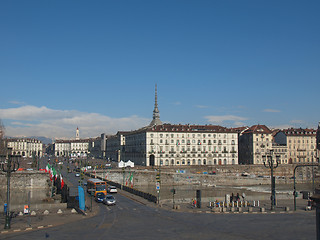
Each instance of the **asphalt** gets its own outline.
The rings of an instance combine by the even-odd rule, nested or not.
[[[99,210],[98,204],[94,203],[92,209],[89,208],[91,206],[91,201],[89,197],[86,200],[86,205],[88,209],[82,213],[76,213],[72,212],[72,209],[61,209],[62,213],[58,213],[59,209],[51,209],[47,215],[43,212],[36,212],[36,215],[22,215],[14,214],[11,220],[10,229],[4,229],[5,223],[5,216],[1,213],[0,220],[0,226],[3,230],[0,230],[0,238],[4,238],[7,234],[25,231],[32,231],[68,223],[95,216]],[[277,205],[274,210],[270,210],[270,202],[266,201],[259,202],[259,206],[251,207],[250,212],[248,207],[242,207],[240,212],[238,208],[234,208],[232,212],[229,207],[224,209],[225,211],[221,209],[216,209],[208,206],[208,203],[201,204],[201,208],[193,207],[192,204],[180,203],[173,205],[173,203],[161,204],[158,205],[140,197],[118,189],[118,193],[132,200],[144,205],[155,208],[160,208],[168,211],[185,212],[199,214],[203,213],[220,214],[293,214],[293,200],[282,200],[277,202]],[[297,212],[306,211],[307,200],[301,199],[297,199]],[[262,207],[266,210],[264,212],[260,211]],[[312,209],[310,213],[316,210]]]

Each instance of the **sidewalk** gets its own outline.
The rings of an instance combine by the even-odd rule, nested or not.
[[[42,211],[34,211],[35,215],[30,214],[30,215],[20,215],[15,212],[11,220],[10,229],[4,229],[5,223],[5,217],[2,212],[0,216],[0,238],[6,234],[15,232],[30,231],[45,228],[56,226],[92,217],[98,213],[99,209],[94,203],[93,208],[91,212],[89,208],[84,214],[80,214],[74,209],[52,209],[48,212]],[[86,198],[86,206],[90,208],[90,198]]]
[[[45,228],[56,226],[95,216],[99,212],[99,207],[97,204],[93,204],[93,208],[91,212],[89,208],[85,215],[75,212],[74,214],[71,209],[61,209],[62,213],[58,213],[59,209],[50,210],[50,213],[46,215],[44,212],[36,212],[35,216],[25,215],[20,216],[18,215],[14,216],[11,221],[11,229],[3,229],[5,222],[5,216],[1,213],[0,220],[0,237],[10,233],[35,230]],[[118,193],[132,200],[144,205],[155,208],[160,208],[169,211],[197,213],[226,214],[226,213],[233,214],[259,213],[270,214],[291,214],[295,212],[293,206],[293,200],[278,200],[277,205],[273,211],[270,210],[270,201],[261,201],[259,206],[254,207],[253,206],[250,213],[248,207],[243,207],[240,213],[237,207],[235,208],[233,213],[229,207],[224,211],[214,211],[214,209],[208,206],[210,203],[202,203],[200,208],[195,208],[190,205],[192,204],[182,203],[178,203],[174,205],[171,203],[162,204],[158,205],[154,203],[135,195],[122,190],[118,189]],[[297,212],[306,212],[307,200],[297,199]],[[89,196],[86,200],[86,206],[91,207],[91,200]],[[264,208],[266,212],[261,212],[260,208]],[[308,212],[316,211],[314,209]],[[285,208],[285,207],[287,207],[287,212]]]

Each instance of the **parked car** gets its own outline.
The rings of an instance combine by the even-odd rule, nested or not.
[[[117,193],[117,188],[114,186],[109,186],[107,190],[108,193]]]
[[[103,199],[103,203],[106,205],[110,205],[108,206],[112,205],[115,205],[116,204],[116,200],[113,195],[108,195]]]
[[[98,192],[95,197],[95,201],[98,202],[104,202],[105,196],[105,194],[101,192]]]
[[[80,177],[80,173],[76,173],[75,176],[76,177]]]

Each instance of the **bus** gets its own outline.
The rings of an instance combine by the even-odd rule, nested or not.
[[[95,179],[96,178],[92,179],[88,179],[87,182],[87,191],[89,194],[92,190],[94,192],[94,196],[97,196],[95,195],[99,192],[105,193],[103,194],[107,195],[107,186],[106,182],[99,179]]]

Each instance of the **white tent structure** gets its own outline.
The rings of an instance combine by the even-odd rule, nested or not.
[[[130,160],[126,162],[122,161],[119,162],[118,165],[119,168],[128,167],[134,167],[134,162],[133,162]]]

